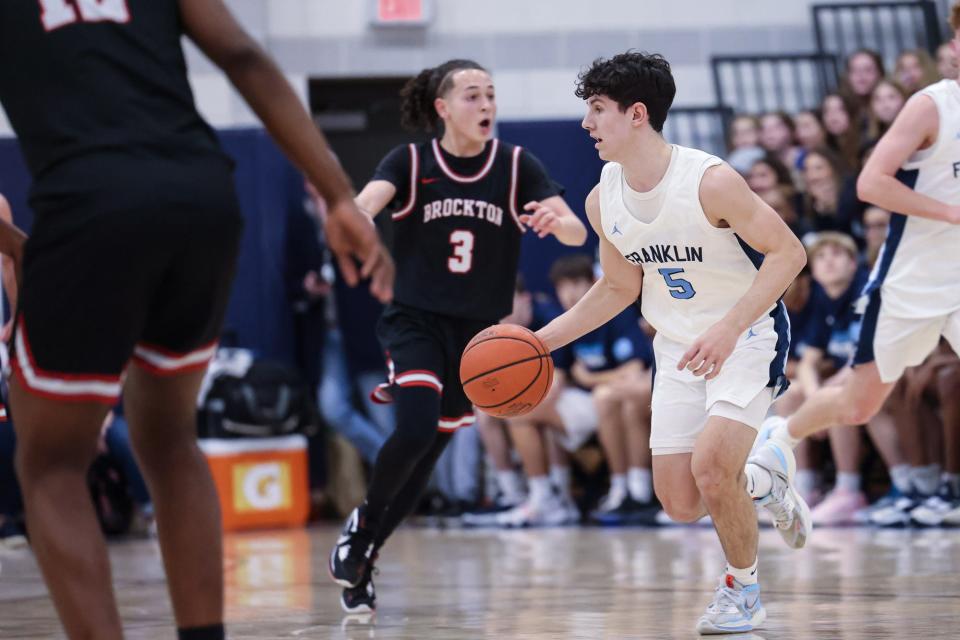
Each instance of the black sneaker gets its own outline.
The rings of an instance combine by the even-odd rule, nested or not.
[[[357,586],[344,589],[341,596],[341,604],[343,611],[349,614],[371,614],[375,612],[376,606],[376,597],[373,576],[379,572],[373,565],[375,559],[375,555],[371,560],[362,580]]]
[[[349,516],[329,558],[329,571],[334,582],[345,588],[353,588],[359,586],[368,572],[374,548],[374,534],[364,527],[364,518],[360,508],[356,508]]]
[[[633,506],[633,502],[628,494],[616,495],[609,493],[601,499],[598,507],[591,512],[589,518],[591,522],[604,526],[614,526],[621,525],[626,523],[626,518]]]
[[[628,499],[630,503],[626,516],[626,524],[638,526],[659,526],[656,517],[661,508],[659,504],[653,500],[646,502],[640,502],[630,497]]]

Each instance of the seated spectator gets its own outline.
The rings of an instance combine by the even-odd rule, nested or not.
[[[99,447],[101,453],[105,453],[115,460],[123,470],[128,488],[128,492],[133,502],[134,510],[129,532],[134,535],[156,537],[156,526],[152,500],[134,454],[130,438],[129,427],[124,417],[122,404],[118,404],[114,409],[109,412],[104,420]]]
[[[872,269],[886,240],[891,215],[888,211],[876,206],[870,206],[863,213],[863,225],[865,240],[865,247],[864,254],[866,265]]]
[[[936,52],[936,63],[938,72],[941,78],[946,79],[957,79],[960,68],[960,64],[956,55],[950,43],[948,42],[939,46]]]
[[[727,147],[728,153],[727,162],[742,175],[747,175],[753,163],[764,155],[765,151],[759,146],[760,122],[756,116],[748,115],[739,115],[731,121],[727,134]]]
[[[795,142],[795,125],[793,119],[783,111],[767,112],[761,117],[760,144],[768,153],[776,156],[785,167],[792,168],[796,167],[797,159],[799,152]]]
[[[860,202],[856,199],[855,179],[846,175],[842,162],[837,154],[826,148],[818,148],[808,153],[804,161],[804,180],[806,184],[806,190],[804,202],[804,215],[805,221],[813,232],[828,231],[837,231],[853,235],[855,230],[860,231]]]
[[[515,507],[525,501],[527,497],[522,474],[517,470],[511,457],[511,447],[506,421],[477,411],[477,429],[485,451],[495,474],[496,493],[487,507],[464,515],[464,523],[471,526],[481,526],[493,523],[492,519],[483,516]],[[517,324],[535,331],[542,327],[561,313],[559,306],[550,298],[542,294],[534,295],[527,290],[522,277],[518,277],[514,296],[512,313],[500,322]]]
[[[902,52],[897,58],[893,78],[897,83],[905,89],[909,96],[921,89],[934,83],[941,79],[941,75],[938,71],[937,65],[925,49],[913,49]]]
[[[859,128],[851,125],[859,120],[859,108],[854,100],[845,94],[833,93],[825,96],[821,103],[821,110],[822,118],[827,134],[827,147],[837,153],[843,161],[847,169],[853,171],[857,170],[860,165],[861,141],[862,136]]]
[[[789,170],[775,155],[769,153],[753,163],[746,178],[748,185],[755,193],[762,193],[777,188],[788,189],[792,196],[797,191]]]
[[[797,197],[792,188],[779,185],[773,188],[758,193],[759,197],[769,206],[780,215],[781,219],[787,224],[798,238],[802,238],[809,230],[804,220],[797,212]]]
[[[909,94],[902,86],[893,81],[884,79],[878,83],[871,94],[870,105],[868,113],[867,145],[878,140],[888,129],[905,104]]]
[[[850,54],[846,61],[845,72],[841,80],[841,91],[849,94],[857,103],[863,114],[869,106],[870,97],[875,87],[886,76],[883,60],[879,53],[871,49],[861,48]],[[861,126],[866,124],[862,121]]]
[[[797,168],[802,168],[802,161],[808,151],[813,149],[826,146],[828,142],[828,134],[823,122],[821,112],[817,109],[808,109],[798,112],[794,119],[796,139],[801,149],[797,159]]]

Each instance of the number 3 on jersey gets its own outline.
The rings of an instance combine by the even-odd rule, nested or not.
[[[129,22],[130,15],[126,0],[38,0],[41,7],[41,20],[46,31],[49,32],[79,20],[85,22],[94,22],[109,21],[121,23]]]
[[[450,235],[449,241],[453,247],[453,255],[448,260],[448,268],[452,273],[461,274],[467,273],[471,270],[475,237],[471,231],[463,230],[455,230]]]
[[[685,272],[683,268],[662,268],[657,270],[664,278],[670,292],[671,296],[677,299],[689,299],[695,296],[696,292],[691,283],[687,280],[679,278],[674,278],[674,275]]]

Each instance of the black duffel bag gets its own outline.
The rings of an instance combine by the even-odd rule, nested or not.
[[[268,361],[255,361],[242,377],[224,373],[215,377],[200,404],[199,413],[199,437],[206,438],[269,437],[299,433],[310,435],[316,433],[320,423],[319,414],[313,396],[313,392],[294,369],[280,363]]]

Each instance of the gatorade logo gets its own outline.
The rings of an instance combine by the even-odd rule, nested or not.
[[[270,462],[268,463],[238,464],[233,467],[234,503],[236,512],[264,511],[289,508],[292,503],[290,469],[289,464],[282,462]]]

